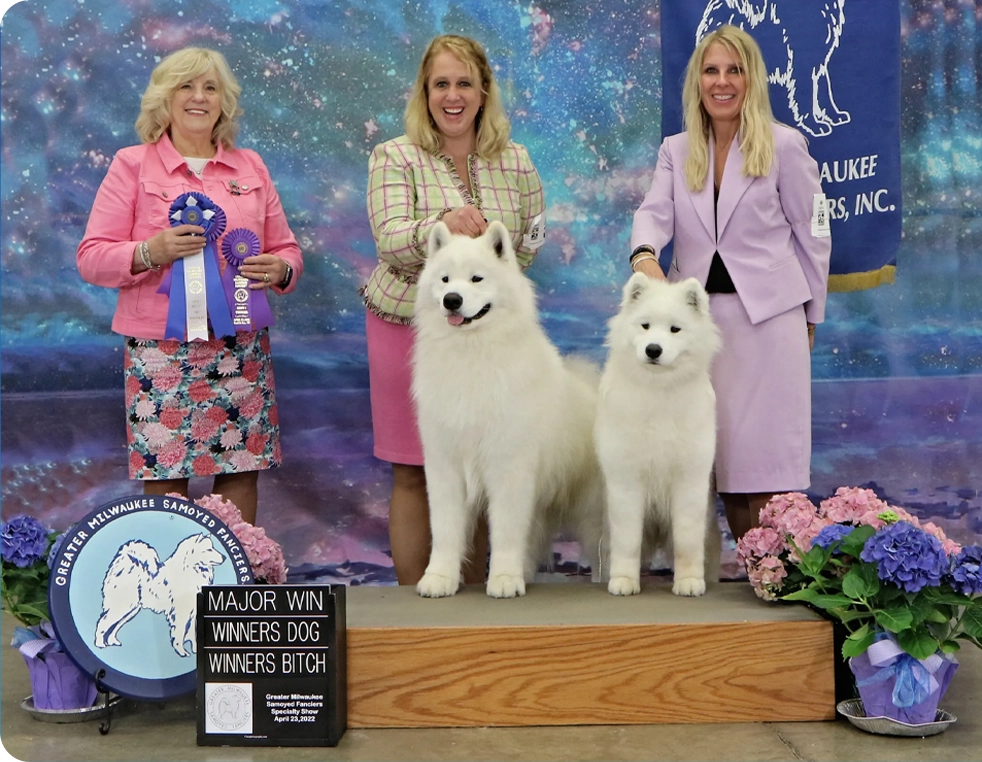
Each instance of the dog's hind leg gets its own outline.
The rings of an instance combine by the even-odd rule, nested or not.
[[[137,606],[128,610],[121,616],[117,616],[115,611],[104,610],[96,624],[94,642],[95,646],[101,648],[121,645],[118,635],[119,630],[139,613],[141,607]]]

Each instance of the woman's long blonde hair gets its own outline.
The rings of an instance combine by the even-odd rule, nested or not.
[[[224,57],[216,51],[206,48],[190,47],[176,51],[165,58],[154,68],[148,85],[142,97],[141,110],[135,125],[138,136],[143,143],[156,143],[171,125],[170,105],[174,94],[181,84],[214,70],[219,80],[221,114],[213,130],[212,143],[216,145],[220,144],[227,150],[233,148],[238,126],[238,118],[242,113],[238,101],[241,89]]]
[[[744,157],[743,173],[753,177],[765,176],[770,172],[774,149],[772,126],[774,120],[769,100],[767,74],[760,48],[750,35],[738,27],[725,25],[705,36],[697,45],[687,65],[682,95],[684,127],[689,136],[688,155],[685,165],[685,178],[690,190],[696,192],[703,190],[710,170],[708,144],[711,122],[702,104],[701,91],[701,74],[705,53],[712,44],[719,43],[735,54],[740,62],[746,79],[746,94],[741,111],[739,133],[740,149]]]
[[[484,103],[476,118],[476,151],[482,158],[491,159],[498,157],[507,145],[510,132],[510,124],[502,103],[501,94],[484,50],[480,44],[473,39],[456,35],[443,35],[435,38],[430,42],[422,58],[415,83],[406,107],[404,118],[405,133],[414,143],[430,153],[438,154],[441,144],[441,136],[430,113],[428,103],[428,82],[435,56],[443,52],[449,52],[467,66],[478,81],[484,96]]]

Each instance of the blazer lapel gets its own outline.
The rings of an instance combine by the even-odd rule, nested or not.
[[[734,139],[729,150],[724,170],[716,212],[717,232],[717,242],[722,236],[727,224],[731,218],[738,203],[755,178],[747,176],[743,172],[744,159],[739,146],[739,133]],[[711,137],[710,142],[710,167],[715,166],[712,162],[714,145]]]
[[[706,183],[700,192],[691,194],[691,202],[710,239],[715,241],[715,219],[713,183],[713,175],[712,170],[714,158],[714,149],[711,137],[709,143],[709,171]]]

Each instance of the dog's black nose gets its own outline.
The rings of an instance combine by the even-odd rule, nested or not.
[[[463,299],[457,292],[452,292],[445,295],[443,299],[443,307],[452,311],[458,310],[463,304]]]
[[[655,360],[659,358],[663,351],[661,346],[657,344],[650,344],[646,346],[645,353],[650,359]]]

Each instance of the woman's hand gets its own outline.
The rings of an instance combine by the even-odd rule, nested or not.
[[[481,235],[487,230],[488,222],[474,205],[465,205],[465,206],[453,209],[445,214],[442,220],[453,234],[466,235],[473,238]]]
[[[147,241],[149,248],[150,259],[155,266],[168,265],[175,261],[200,252],[207,243],[203,237],[205,229],[199,226],[185,224],[161,231]]]
[[[271,286],[278,286],[285,280],[287,271],[287,263],[281,258],[275,255],[266,253],[245,258],[239,270],[240,274],[255,282],[250,283],[249,288],[255,290],[261,289]]]
[[[666,277],[662,271],[657,260],[653,258],[646,258],[636,262],[633,268],[635,272],[642,272],[650,278],[661,280],[666,280]]]
[[[814,350],[815,338],[815,331],[816,325],[812,323],[807,323],[807,331],[810,351]]]

